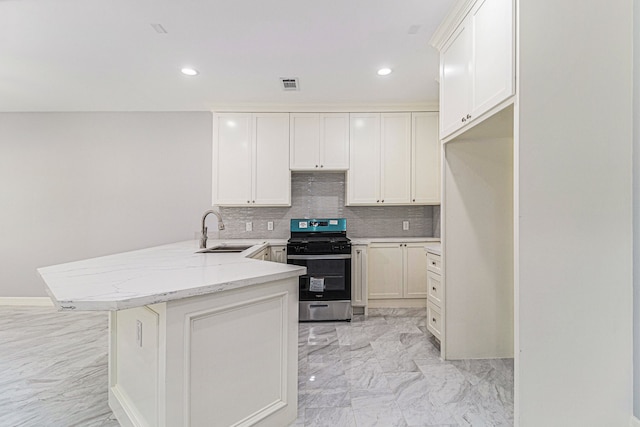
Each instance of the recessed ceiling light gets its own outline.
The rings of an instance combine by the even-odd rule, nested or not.
[[[191,76],[195,76],[199,74],[199,73],[196,69],[188,67],[185,67],[181,69],[181,71],[184,75]]]
[[[390,68],[382,68],[377,71],[377,73],[378,75],[383,76],[389,75],[392,71]]]

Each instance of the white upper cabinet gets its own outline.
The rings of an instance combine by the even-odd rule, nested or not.
[[[351,113],[350,118],[350,165],[347,177],[347,204],[357,205],[355,204],[369,205],[379,203],[380,199],[380,113]]]
[[[479,119],[482,120],[482,115],[497,106],[515,93],[514,70],[514,29],[513,0],[479,0],[464,2],[469,11],[462,20],[447,33],[440,30],[436,33],[448,34],[440,46],[437,40],[434,44],[440,49],[441,56],[440,73],[440,109],[441,115],[440,138],[443,139],[460,129]]]
[[[386,204],[410,204],[411,193],[411,113],[381,113],[381,183],[380,202]]]
[[[351,113],[350,118],[350,165],[347,177],[347,205],[389,205],[440,204],[440,144],[437,131],[438,113]]]
[[[347,205],[379,205],[410,204],[411,123],[411,113],[351,113],[350,118],[350,164],[348,175]]]
[[[245,205],[252,200],[252,146],[253,142],[252,131],[252,114],[225,114],[214,116],[213,176],[213,205]]]
[[[441,52],[441,66],[440,74],[441,78],[440,89],[440,105],[441,139],[452,133],[464,125],[470,112],[470,87],[469,64],[472,54],[470,30],[467,21],[463,21],[453,34]]]
[[[290,113],[290,168],[297,171],[324,170],[334,171],[348,169],[349,165],[349,113]]]
[[[213,173],[213,204],[223,206],[291,206],[289,158],[289,113],[222,113],[214,116]]]
[[[257,205],[268,206],[291,205],[291,177],[288,164],[289,152],[289,113],[261,113],[253,115],[255,146],[253,184],[254,192],[252,202]]]
[[[412,114],[411,194],[411,204],[440,204],[441,172],[441,144],[438,135],[438,112],[421,112]]]

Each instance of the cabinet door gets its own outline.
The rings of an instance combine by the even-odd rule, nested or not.
[[[381,243],[370,245],[368,251],[368,294],[370,299],[399,298],[403,297],[403,248],[399,243]]]
[[[412,163],[411,167],[412,197],[411,202],[417,204],[440,204],[440,197],[441,179],[440,181],[441,167],[440,142],[438,136],[438,113],[434,112],[412,113]]]
[[[427,254],[424,249],[424,243],[407,243],[404,248],[405,250],[405,265],[406,269],[405,292],[404,296],[408,298],[427,298]]]
[[[514,70],[513,0],[479,0],[470,13],[470,25],[472,29],[473,51],[471,67],[472,84],[471,93],[471,118],[476,118],[505,100],[514,93]]]
[[[465,19],[454,32],[441,51],[440,66],[440,138],[443,139],[464,125],[466,121],[466,117],[470,112],[470,80],[469,69],[472,52],[469,25]]]
[[[320,115],[316,113],[290,113],[290,170],[315,170],[319,168],[320,164],[319,153],[320,155]]]
[[[254,149],[254,196],[251,204],[260,205],[276,206],[280,205],[290,206],[291,195],[290,186],[289,151],[289,113],[262,113],[253,115],[254,136],[255,140]]]
[[[367,245],[354,245],[352,252],[352,306],[366,306],[368,293],[367,290]]]
[[[255,254],[250,258],[265,261],[270,261],[271,259],[271,251],[270,247],[266,247]]]
[[[252,127],[251,114],[219,114],[214,117],[214,129],[213,162],[214,166],[213,177],[213,205],[246,205],[252,202]]]
[[[443,307],[443,287],[441,275],[435,273],[431,271],[427,271],[428,301],[441,308]]]
[[[349,117],[348,113],[322,113],[319,115],[320,125],[320,168],[326,170],[347,170],[349,167]]]
[[[350,164],[347,176],[348,183],[347,188],[347,204],[353,205],[355,204],[370,205],[379,203],[380,185],[380,113],[359,113],[350,115],[350,153],[349,160]]]
[[[382,204],[409,204],[411,193],[411,113],[382,113],[381,118],[381,189],[380,196]]]
[[[270,259],[272,262],[285,263],[287,262],[286,255],[286,246],[282,245],[273,245],[275,246],[270,246]]]

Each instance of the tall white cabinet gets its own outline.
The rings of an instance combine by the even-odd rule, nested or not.
[[[223,206],[291,206],[289,157],[289,113],[221,113],[214,116],[213,175],[213,204]]]

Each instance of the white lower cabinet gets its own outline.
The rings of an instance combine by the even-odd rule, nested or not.
[[[251,257],[253,259],[261,260],[266,261],[270,261],[271,259],[271,247],[267,246]]]
[[[274,245],[270,246],[270,261],[274,262],[283,263],[287,263],[287,258],[286,245]]]
[[[368,299],[423,299],[427,297],[427,261],[424,246],[426,242],[413,242],[409,243],[399,242],[395,243],[371,243],[368,250]]]
[[[368,294],[367,289],[367,245],[353,245],[352,250],[352,295],[351,299],[352,303],[352,307],[365,307],[365,313],[366,315],[367,298]]]
[[[427,328],[438,340],[442,341],[442,318],[441,309],[429,300],[427,302]]]
[[[428,292],[427,301],[427,328],[441,343],[444,337],[443,320],[444,299],[445,297],[444,286],[441,273],[441,255],[429,252],[427,252],[427,265],[426,272]]]

